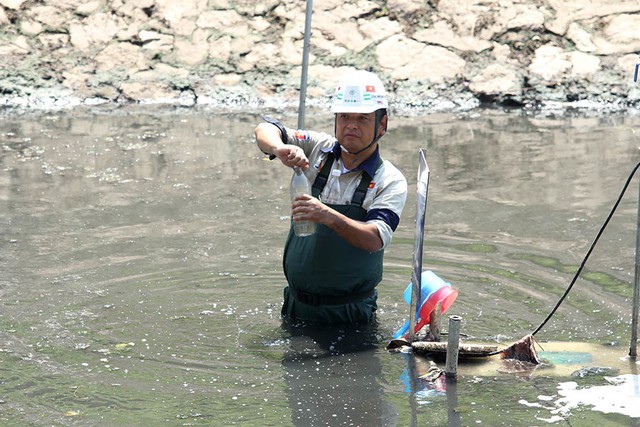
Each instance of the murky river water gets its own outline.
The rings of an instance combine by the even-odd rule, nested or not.
[[[423,264],[450,282],[461,293],[448,313],[463,317],[462,332],[471,340],[507,345],[531,332],[548,314],[566,288],[634,165],[640,160],[639,116],[594,117],[490,111],[392,118],[390,132],[382,142],[383,156],[398,166],[409,180],[410,193],[400,226],[386,255],[377,330],[295,330],[281,324],[279,312],[284,281],[280,263],[289,219],[288,184],[291,172],[263,158],[255,146],[252,131],[260,115],[248,113],[147,108],[111,112],[5,113],[0,122],[0,425],[360,425],[637,425],[638,416],[627,409],[638,404],[637,390],[624,395],[604,410],[574,397],[570,384],[596,391],[611,384],[603,375],[571,377],[574,368],[547,367],[524,375],[504,372],[497,360],[461,361],[457,386],[415,379],[428,368],[428,359],[385,351],[386,342],[409,315],[401,295],[410,277],[418,148],[426,148],[431,172]],[[627,385],[638,381],[635,364],[625,359],[629,346],[638,185],[635,179],[568,299],[536,338],[541,342],[557,341],[583,358],[574,367],[610,367],[606,374]],[[307,113],[309,127],[332,130],[331,116]],[[293,113],[270,112],[295,125]]]

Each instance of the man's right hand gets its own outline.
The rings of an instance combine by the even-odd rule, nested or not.
[[[309,166],[309,162],[304,152],[300,147],[291,145],[287,145],[283,144],[283,145],[277,148],[274,154],[276,154],[277,158],[286,166],[291,167],[299,167],[303,170],[307,170]]]
[[[303,150],[299,146],[284,144],[282,141],[282,136],[278,127],[270,123],[260,123],[255,129],[255,135],[258,146],[265,154],[273,154],[285,165],[289,167],[299,167],[304,170],[308,169],[309,162]]]

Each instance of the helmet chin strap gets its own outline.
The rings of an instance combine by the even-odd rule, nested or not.
[[[376,143],[379,139],[379,137],[374,137],[374,138],[370,144],[369,144],[365,147],[357,151],[353,152],[350,151],[343,146],[341,144],[341,150],[352,155],[357,155],[367,150]]]

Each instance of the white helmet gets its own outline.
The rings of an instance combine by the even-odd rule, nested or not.
[[[380,109],[384,109],[388,108],[388,103],[385,90],[382,81],[374,74],[368,71],[358,70],[347,75],[339,84],[335,91],[332,102],[331,113],[370,113]]]

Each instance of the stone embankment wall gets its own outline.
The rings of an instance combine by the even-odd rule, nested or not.
[[[531,106],[550,101],[587,103],[593,101],[621,107],[639,104],[640,84],[633,81],[634,66],[640,61],[640,1],[634,0],[315,0],[312,27],[308,96],[311,102],[327,100],[340,76],[352,66],[376,71],[385,82],[397,105],[428,108],[469,107],[484,102]],[[0,106],[62,106],[111,102],[166,102],[186,105],[205,104],[239,105],[277,101],[298,103],[306,4],[305,0],[0,0]]]

